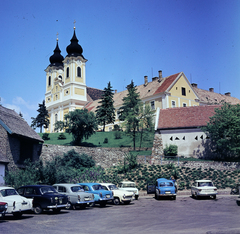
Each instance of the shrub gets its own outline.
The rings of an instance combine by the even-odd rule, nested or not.
[[[118,131],[115,131],[114,133],[115,139],[121,139],[122,137],[122,133]]]
[[[178,153],[178,146],[176,145],[172,145],[170,144],[169,146],[167,145],[164,150],[164,155],[167,156],[176,156]]]
[[[58,137],[58,140],[62,140],[66,139],[66,135],[65,137],[64,133],[60,133]]]
[[[105,138],[103,142],[104,143],[108,143],[108,138]]]
[[[42,138],[44,140],[50,140],[49,133],[43,133]]]
[[[116,124],[115,123],[113,131],[119,131],[120,130],[120,126]]]

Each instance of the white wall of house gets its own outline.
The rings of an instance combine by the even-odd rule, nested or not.
[[[194,157],[199,158],[202,154],[202,152],[206,149],[203,145],[204,142],[206,142],[206,135],[201,129],[197,128],[192,128],[194,129],[184,129],[164,130],[160,130],[161,135],[162,133],[162,138],[163,148],[170,144],[179,146],[178,147],[178,155],[181,156],[190,157]]]
[[[5,183],[5,182],[3,178],[5,175],[5,164],[0,163],[0,185],[4,185]]]

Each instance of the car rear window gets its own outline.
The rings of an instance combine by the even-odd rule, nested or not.
[[[54,193],[57,191],[52,187],[41,187],[40,190],[42,194],[49,193]]]
[[[126,188],[130,187],[135,188],[136,187],[134,183],[124,183],[123,185],[122,183],[122,188]]]
[[[173,183],[171,182],[160,182],[159,185],[161,187],[172,187],[173,185]]]
[[[72,186],[71,189],[72,192],[84,191],[84,189],[80,186]]]
[[[212,182],[198,182],[198,187],[210,186],[211,188],[213,186]]]

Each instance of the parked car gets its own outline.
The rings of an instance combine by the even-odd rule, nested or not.
[[[119,183],[118,187],[120,190],[124,190],[129,192],[133,192],[134,194],[135,199],[138,200],[139,194],[138,188],[136,186],[135,182],[129,181],[123,181]]]
[[[0,216],[2,219],[5,215],[6,209],[7,211],[8,204],[5,202],[0,202]]]
[[[116,205],[118,205],[122,203],[125,204],[129,204],[133,199],[134,193],[118,189],[118,188],[115,184],[107,183],[99,183],[102,185],[103,189],[108,190],[113,192],[113,198],[114,196],[113,203]]]
[[[155,183],[148,183],[147,188],[147,194],[155,194],[155,198],[158,199],[161,197],[171,197],[174,201],[176,198],[176,188],[173,181],[163,178],[158,178]]]
[[[7,204],[7,209],[5,213],[6,214],[13,214],[13,216],[17,218],[21,217],[24,211],[32,210],[33,200],[34,199],[28,199],[19,195],[17,191],[12,187],[2,186],[0,186],[0,202],[8,203]]]
[[[19,188],[17,190],[19,194],[27,198],[33,198],[33,210],[35,214],[40,214],[44,210],[48,210],[52,209],[55,213],[60,213],[61,209],[65,208],[69,206],[68,200],[68,196],[66,195],[61,194],[56,191],[54,187],[47,185],[27,185]]]
[[[193,197],[197,198],[201,196],[208,196],[214,199],[216,198],[217,192],[217,188],[214,186],[212,181],[210,180],[196,180],[191,188],[191,192],[192,196]]]
[[[63,183],[61,184],[54,184],[53,186],[59,193],[67,195],[69,198],[69,202],[70,204],[68,208],[73,208],[74,210],[76,206],[81,206],[79,207],[84,208],[88,205],[92,205],[90,204],[94,203],[94,194],[92,193],[86,193],[81,185],[75,184],[67,184]]]
[[[94,195],[94,203],[98,204],[102,207],[106,206],[107,202],[113,200],[113,195],[112,191],[108,191],[104,190],[100,183],[79,183],[83,188],[85,192],[89,193],[93,193]]]

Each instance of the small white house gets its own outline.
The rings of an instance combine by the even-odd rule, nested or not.
[[[207,138],[206,134],[202,131],[201,127],[206,126],[209,121],[209,118],[215,114],[215,109],[222,107],[219,105],[207,105],[203,106],[198,106],[186,107],[163,109],[159,110],[156,126],[154,143],[152,155],[163,155],[163,150],[166,146],[171,144],[178,146],[178,155],[188,157],[194,157],[198,158],[203,156],[208,153],[206,145],[207,145]]]

